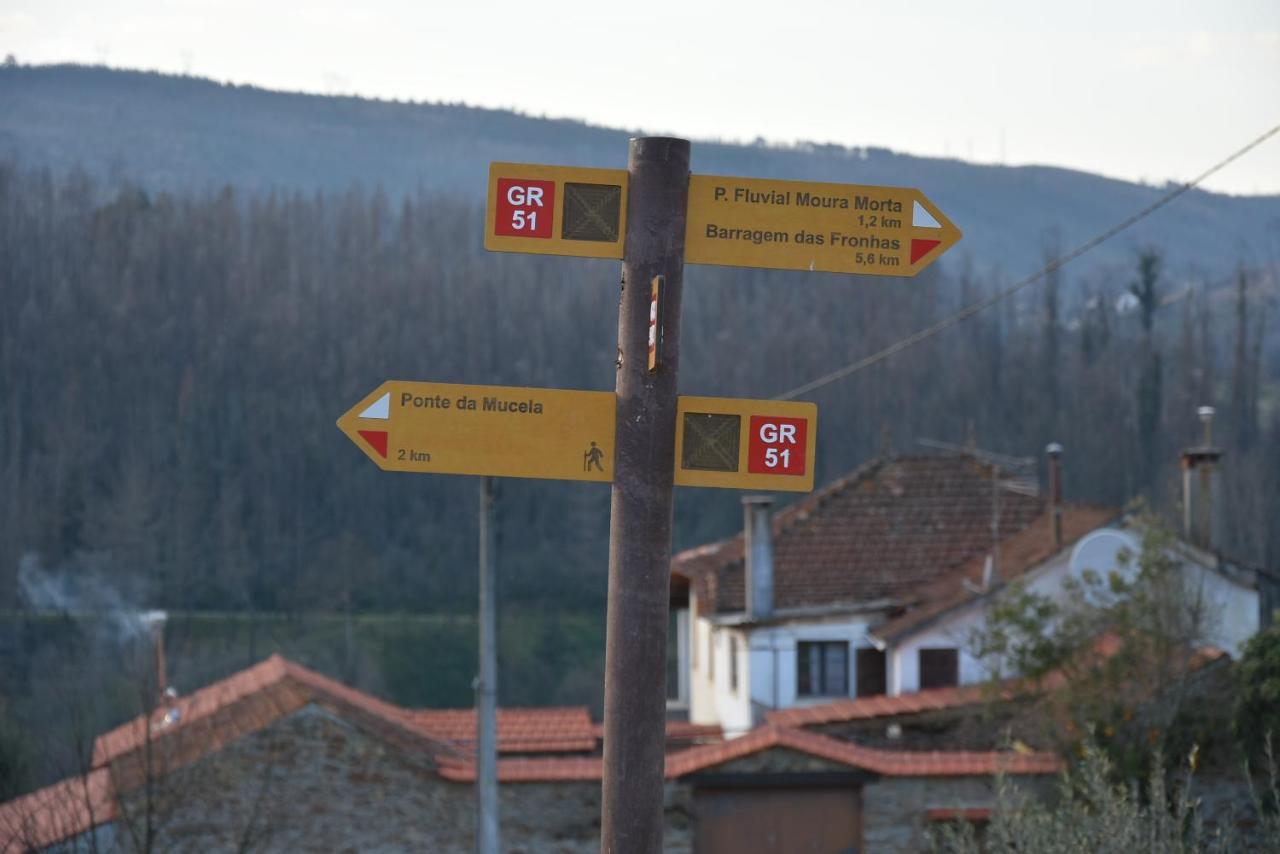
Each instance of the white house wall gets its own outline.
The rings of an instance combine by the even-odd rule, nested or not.
[[[854,619],[802,622],[764,627],[741,627],[717,625],[702,617],[691,620],[689,680],[690,720],[696,723],[720,724],[729,736],[742,734],[761,722],[765,710],[826,702],[832,697],[797,697],[797,643],[802,642],[841,641],[850,644],[847,676],[848,696],[853,696],[857,678],[856,666],[857,650],[871,646],[866,637],[870,624],[865,616]],[[730,688],[730,638],[738,638],[739,682],[736,692]],[[714,675],[710,675],[706,659],[708,636],[714,636],[715,665]]]
[[[1260,607],[1258,591],[1235,583],[1216,572],[1203,569],[1192,563],[1184,563],[1190,592],[1200,592],[1209,605],[1207,629],[1204,640],[1223,650],[1238,660],[1245,642],[1260,630]]]
[[[744,733],[753,727],[750,699],[750,678],[747,646],[743,632],[718,626],[714,634],[715,640],[714,645],[716,657],[715,688],[715,705],[718,721],[727,735],[736,735]],[[732,651],[735,647],[734,640],[736,647],[738,682],[736,689],[731,686],[730,671]]]
[[[989,666],[979,663],[969,652],[971,634],[985,622],[987,601],[980,601],[952,612],[939,621],[904,639],[891,649],[887,664],[889,693],[895,695],[919,690],[919,651],[923,648],[949,647],[958,649],[959,684],[972,684],[990,678]],[[1137,557],[1141,550],[1141,540],[1131,532],[1113,529],[1101,529],[1084,537],[1069,553],[1063,552],[1023,578],[1027,591],[1059,601],[1065,596],[1064,583],[1070,577],[1080,578],[1087,569],[1105,576],[1112,571],[1119,571],[1130,579],[1138,572]],[[1259,630],[1259,604],[1257,591],[1235,583],[1215,571],[1192,562],[1183,562],[1183,569],[1192,589],[1201,589],[1208,603],[1209,624],[1205,640],[1237,658],[1242,644]],[[1125,549],[1135,556],[1125,566],[1120,565],[1120,556]]]

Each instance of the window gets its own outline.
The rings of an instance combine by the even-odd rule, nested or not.
[[[872,648],[859,648],[856,652],[856,697],[863,697],[881,695],[886,694],[886,656],[883,651]]]
[[[729,649],[729,674],[730,690],[734,692],[738,691],[738,641],[737,637],[731,635]]]
[[[707,658],[708,678],[714,680],[715,674],[715,638],[714,627],[708,625],[707,636]]]
[[[953,648],[920,648],[919,653],[919,668],[920,690],[958,685],[958,651]]]
[[[797,695],[802,696],[848,696],[848,642],[799,642],[797,649]]]

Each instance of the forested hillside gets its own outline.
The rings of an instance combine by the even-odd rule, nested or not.
[[[613,387],[617,263],[488,254],[478,247],[482,209],[423,191],[403,197],[357,189],[339,193],[150,193],[132,186],[110,191],[82,175],[59,180],[8,165],[0,169],[0,363],[1,605],[16,605],[18,559],[31,553],[51,568],[79,553],[99,555],[103,570],[149,607],[301,611],[469,609],[474,598],[474,482],[466,478],[388,475],[373,467],[334,427],[336,416],[387,377],[607,390]],[[1142,494],[1169,508],[1176,494],[1178,448],[1198,436],[1197,405],[1219,405],[1218,438],[1227,448],[1232,550],[1247,560],[1280,564],[1278,364],[1261,344],[1275,310],[1273,270],[1244,265],[1234,279],[1185,289],[1167,279],[1158,245],[1113,278],[1083,284],[1085,308],[1061,309],[1062,281],[1053,281],[813,396],[820,408],[818,483],[843,473],[891,442],[897,451],[917,451],[916,437],[966,441],[1005,453],[1035,455],[1052,439],[1066,445],[1069,497],[1118,504]],[[873,351],[988,293],[999,283],[944,262],[911,281],[694,267],[687,272],[681,388],[691,394],[769,397]],[[599,607],[605,583],[608,489],[600,485],[505,481],[499,505],[504,597],[582,608]],[[736,493],[683,489],[677,504],[677,546],[731,533],[740,522]]]
[[[242,191],[383,188],[394,197],[420,189],[480,202],[490,160],[612,167],[625,167],[627,131],[454,104],[393,102],[281,93],[187,77],[74,66],[0,67],[0,154],[62,174],[79,164],[95,176],[133,179],[148,189],[216,190],[228,183]],[[966,234],[954,255],[972,257],[978,270],[1022,276],[1038,261],[1046,231],[1056,230],[1064,247],[1074,246],[1155,200],[1165,190],[1063,169],[1033,166],[1013,168],[903,155],[876,146],[876,128],[867,127],[863,145],[851,148],[815,143],[783,147],[697,142],[693,150],[693,170],[702,173],[920,187]],[[1240,260],[1256,265],[1274,256],[1280,219],[1280,197],[1235,198],[1196,191],[1082,261],[1080,270],[1106,275],[1128,265],[1132,246],[1162,243],[1171,274],[1223,275]],[[1189,161],[1184,175],[1151,176],[1151,181],[1184,180],[1210,164]],[[1223,139],[1223,155],[1248,140]],[[479,244],[480,233],[468,232],[463,239]],[[761,136],[774,132],[762,118]]]
[[[474,651],[476,488],[474,478],[391,475],[377,470],[333,425],[340,414],[386,378],[610,390],[614,385],[618,263],[486,253],[481,247],[485,170],[490,159],[622,166],[626,133],[465,107],[286,95],[183,78],[72,67],[0,69],[0,609],[11,609],[0,623],[0,797],[74,770],[74,746],[137,710],[140,699],[120,650],[148,646],[134,607],[177,610],[165,632],[173,680],[187,690],[278,650],[400,703],[467,704]],[[1246,560],[1280,567],[1280,329],[1277,271],[1279,199],[1233,199],[1195,191],[1051,279],[917,346],[809,396],[819,407],[817,483],[827,482],[881,452],[918,453],[922,437],[1037,458],[1049,440],[1066,445],[1066,497],[1118,505],[1141,495],[1168,513],[1177,508],[1177,450],[1199,437],[1196,406],[1218,405],[1216,440],[1225,447],[1229,550]],[[992,292],[1157,198],[1160,190],[1054,169],[981,167],[860,148],[695,145],[695,168],[705,172],[920,186],[966,233],[958,249],[911,281],[692,266],[686,272],[680,385],[682,393],[769,398],[871,353]],[[497,504],[503,703],[599,703],[609,501],[605,485],[504,480]],[[742,523],[738,493],[686,488],[676,492],[676,547],[732,534]],[[82,621],[30,614],[48,608],[94,611]]]

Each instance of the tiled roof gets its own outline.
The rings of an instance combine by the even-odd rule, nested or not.
[[[426,749],[428,753],[453,752],[453,748],[416,724],[412,712],[377,699],[274,654],[263,662],[167,704],[148,717],[143,715],[101,736],[94,742],[93,767],[101,767],[143,747],[148,741],[176,746],[168,754],[169,762],[179,764],[192,761],[242,736],[259,730],[314,701],[398,744]]]
[[[276,656],[179,699],[149,718],[139,718],[100,736],[95,743],[92,771],[0,806],[0,854],[53,845],[116,818],[114,790],[128,791],[140,783],[132,761],[147,743],[164,746],[166,762],[160,773],[194,761],[309,704],[319,705],[397,746],[421,750],[431,756],[442,779],[463,782],[475,780],[475,763],[470,748],[474,718],[469,710],[407,710],[382,701]],[[1058,758],[1044,754],[1021,755],[996,753],[887,751],[853,744],[772,723],[732,741],[715,741],[669,753],[666,762],[666,776],[673,779],[778,745],[881,774],[904,776],[986,775],[1002,767],[1008,774],[1049,773],[1057,769]],[[507,739],[506,752],[594,751],[600,729],[592,724],[585,708],[499,710],[500,741]],[[599,756],[509,757],[497,762],[500,782],[600,781],[604,763]],[[720,739],[719,727],[669,722],[668,742]]]
[[[117,818],[116,808],[109,771],[98,769],[80,777],[74,777],[0,805],[0,854],[16,854],[43,849],[64,840],[84,834],[94,827]]]
[[[497,709],[498,749],[500,753],[535,753],[590,752],[596,748],[596,730],[587,708],[583,707],[506,708]],[[462,749],[474,749],[476,738],[476,714],[474,709],[447,709],[443,710],[415,710],[410,713],[413,721],[425,731]]]
[[[1068,505],[1063,508],[1062,526],[1063,544],[1055,547],[1052,537],[1052,515],[1046,512],[1012,536],[1002,539],[996,586],[1019,578],[1064,550],[1068,549],[1089,533],[1118,518],[1121,512],[1110,508],[1084,505]],[[983,552],[921,590],[919,594],[920,604],[900,616],[878,626],[871,632],[874,636],[887,641],[896,641],[925,626],[940,616],[983,595],[974,588],[982,582],[987,552]]]
[[[666,756],[665,777],[675,779],[779,746],[886,776],[989,776],[1001,771],[1013,775],[1057,773],[1063,765],[1057,754],[1004,752],[926,752],[894,751],[865,747],[815,733],[770,724],[758,728],[739,738],[691,748]],[[603,776],[603,761],[599,758],[553,758],[506,759],[498,762],[499,782],[599,781]],[[460,782],[475,781],[475,765],[469,761],[450,758],[441,762],[439,772],[444,778]]]
[[[952,454],[877,459],[801,502],[774,514],[774,608],[781,609],[884,600],[913,601],[920,588],[990,548],[994,475],[1000,479],[1000,531],[1011,534],[1024,528],[1043,511],[1044,500],[1006,484],[1000,472],[968,455]],[[680,553],[672,561],[672,571],[690,579],[703,613],[734,613],[744,610],[742,534]]]
[[[897,716],[976,705],[990,698],[990,685],[967,685],[931,689],[895,696],[880,695],[871,697],[842,699],[811,706],[790,708],[767,713],[767,722],[781,726],[800,727],[829,723]],[[1011,695],[1009,687],[1002,687],[1001,697],[1006,698]]]
[[[666,725],[666,733],[668,745],[679,742],[712,741],[723,740],[723,728],[717,724],[697,724],[689,722],[675,721],[668,721]]]
[[[867,747],[807,731],[767,723],[739,738],[717,744],[696,747],[667,757],[666,776],[672,778],[684,776],[774,747],[784,747],[886,776],[972,776],[991,775],[1001,771],[1010,774],[1050,774],[1062,769],[1062,761],[1056,754],[1038,753],[951,751],[894,751]]]

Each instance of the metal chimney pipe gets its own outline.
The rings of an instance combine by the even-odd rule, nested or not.
[[[767,619],[773,615],[773,594],[774,580],[770,514],[773,498],[765,495],[743,496],[744,516],[744,557],[746,612],[750,619]]]
[[[1063,544],[1062,516],[1063,518],[1061,457],[1064,447],[1056,441],[1047,446],[1048,464],[1049,497],[1052,528],[1053,545],[1055,549],[1060,549]]]
[[[1214,407],[1201,406],[1196,413],[1204,426],[1203,445],[1184,449],[1181,458],[1183,473],[1183,530],[1185,538],[1198,547],[1210,550],[1218,547],[1222,538],[1223,519],[1219,469],[1217,465],[1222,453],[1221,449],[1212,446],[1212,424],[1215,413]]]

